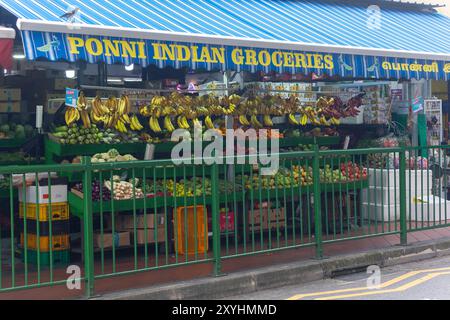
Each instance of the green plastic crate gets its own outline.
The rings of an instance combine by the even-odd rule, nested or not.
[[[68,265],[70,262],[70,250],[63,251],[53,251],[52,254],[53,266],[60,265]],[[38,263],[38,252],[34,250],[26,250],[27,254],[27,263],[37,265]],[[40,266],[50,267],[50,252],[39,252],[40,262],[39,260]],[[25,263],[25,255],[22,251],[22,259]]]

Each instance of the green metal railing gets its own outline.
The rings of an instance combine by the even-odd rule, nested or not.
[[[319,151],[317,147],[312,151],[283,153],[278,155],[279,170],[275,174],[267,176],[262,174],[263,164],[248,164],[257,156],[224,158],[224,164],[182,164],[177,166],[170,160],[91,163],[90,158],[84,157],[82,163],[69,165],[11,166],[0,168],[4,183],[0,194],[5,204],[1,213],[0,244],[0,293],[13,290],[66,284],[66,267],[71,264],[78,265],[82,273],[78,280],[83,282],[83,295],[89,297],[95,295],[95,283],[101,279],[147,271],[197,264],[212,264],[214,276],[221,275],[223,260],[304,247],[315,247],[315,258],[322,258],[326,244],[383,235],[398,234],[402,245],[406,244],[408,232],[448,226],[446,194],[448,159],[446,146],[426,147],[428,159],[419,158],[425,148],[400,147],[390,148]],[[68,202],[72,221],[80,221],[81,241],[71,243],[71,260],[62,257],[62,245],[53,245],[60,235],[61,217],[52,213],[61,209],[57,198],[52,196],[53,187],[43,199],[34,180],[52,187],[56,182],[50,176],[68,176],[77,173],[82,179],[81,183],[69,185]],[[26,204],[33,188],[35,193],[33,206]],[[47,215],[48,219],[42,219],[42,209]]]

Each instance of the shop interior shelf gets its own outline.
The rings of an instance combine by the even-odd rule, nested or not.
[[[129,211],[146,209],[148,210],[152,210],[164,208],[172,208],[185,206],[204,205],[209,206],[212,202],[212,198],[210,195],[204,196],[203,195],[198,197],[175,197],[171,196],[163,197],[156,197],[143,199],[129,200],[117,200],[111,201],[93,202],[93,213],[98,214],[102,212],[124,212]],[[71,213],[79,218],[83,218],[84,206],[84,200],[78,195],[72,192],[69,192],[68,197]],[[221,194],[218,201],[222,204],[232,201],[241,202],[243,198],[242,193],[236,193],[236,197],[232,194]]]
[[[340,137],[338,136],[313,137],[312,137],[287,137],[280,139],[279,144],[280,147],[284,147],[297,146],[301,144],[307,145],[308,144],[317,144],[320,146],[327,146],[336,145],[340,143]]]

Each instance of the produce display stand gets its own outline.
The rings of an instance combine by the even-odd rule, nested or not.
[[[116,149],[119,153],[124,154],[128,153],[139,154],[144,154],[145,150],[145,143],[133,143],[111,144],[85,144],[81,145],[79,144],[73,145],[65,144],[61,144],[54,140],[48,137],[44,138],[46,164],[51,164],[55,163],[55,157],[61,157],[91,156],[97,153],[106,152],[112,149]]]
[[[290,198],[297,199],[300,195],[313,194],[313,186],[311,183],[310,185],[298,186],[287,186],[283,188],[270,189],[266,189],[246,190],[246,197],[249,201],[254,200],[261,201],[259,200],[284,199],[292,199]],[[369,187],[368,180],[367,179],[363,180],[360,180],[348,182],[336,183],[320,183],[320,189],[322,193],[336,192],[343,191],[343,192],[361,190]]]
[[[0,139],[0,149],[16,149],[21,148],[23,144],[28,140],[26,139],[18,139],[12,138],[14,139]]]
[[[172,208],[188,206],[201,205],[209,206],[212,202],[212,198],[209,194],[205,196],[191,197],[175,197],[171,196],[163,197],[159,196],[155,197],[147,197],[146,199],[126,200],[113,200],[98,202],[93,202],[93,213],[95,214],[115,212],[127,212],[135,210],[133,209],[140,210],[147,209],[148,211],[152,211],[163,208]],[[71,214],[80,218],[83,219],[84,209],[83,199],[80,194],[72,191],[68,193],[68,200]],[[229,199],[233,199],[233,201],[242,202],[244,198],[241,192],[237,192],[235,196],[231,193],[227,194],[221,194],[219,198],[219,203],[222,204],[228,203]]]

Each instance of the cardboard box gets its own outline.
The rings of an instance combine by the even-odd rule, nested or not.
[[[20,101],[21,99],[21,89],[19,88],[14,88],[12,89],[0,89],[0,101]]]
[[[219,220],[220,232],[231,232],[235,230],[235,216],[234,212],[230,212],[226,213],[227,212],[220,212]]]
[[[231,211],[227,213],[225,212],[220,212],[219,219],[220,233],[226,232],[234,232],[235,228],[235,216],[234,212]],[[208,229],[212,231],[212,217],[208,215]],[[258,222],[259,224],[259,219]]]
[[[133,215],[122,215],[118,216],[116,225],[118,230],[134,229],[135,227],[139,229],[145,229],[145,221],[147,221],[147,229],[151,229],[155,228],[155,214],[147,214],[146,216],[142,214],[143,215],[136,215],[136,222]],[[156,222],[158,225],[158,229],[160,226],[164,227],[164,214],[158,214],[156,218]]]
[[[145,229],[137,229],[136,232],[136,243],[139,244],[145,244]],[[165,230],[163,226],[157,228],[157,235],[156,242],[164,242],[165,240]],[[147,229],[147,243],[155,243],[155,229]],[[134,230],[131,234],[134,240]]]
[[[37,203],[36,198],[36,192],[37,190],[39,200],[39,204],[48,204],[50,199],[49,194],[49,189],[48,185],[42,186],[44,185],[39,185],[37,189],[36,186],[32,186],[26,187],[25,194],[26,203],[30,203],[35,204]],[[51,185],[51,203],[58,203],[67,202],[67,185],[61,184]],[[23,188],[19,188],[18,196],[20,202],[23,198]]]
[[[284,208],[273,209],[263,208],[260,209],[254,209],[253,214],[253,221],[254,231],[257,231],[261,229],[265,230],[269,229],[269,224],[271,228],[277,228],[277,221],[279,228],[284,227],[285,222],[286,218]],[[248,223],[251,231],[252,229],[252,211],[249,211],[248,216]],[[262,220],[262,225],[261,223]]]
[[[117,232],[113,235],[112,233],[108,233],[104,232],[102,236],[102,234],[98,232],[94,233],[94,238],[93,236],[94,243],[94,247],[97,248],[103,248],[103,249],[112,247],[114,242],[115,247],[119,247],[128,246],[130,245],[130,232],[125,231],[123,232]]]
[[[252,212],[251,209],[248,213],[248,220],[247,218],[249,229],[250,227],[250,231],[257,231],[264,230],[268,229],[268,220],[267,211],[264,209],[254,209]],[[261,212],[262,210],[262,214],[261,216]]]
[[[0,102],[0,112],[3,113],[9,113],[7,112],[16,113],[20,113],[21,111],[21,102],[19,101],[10,101],[8,102]]]
[[[283,223],[284,225],[284,221],[286,220],[285,212],[285,209],[283,208],[278,208],[278,211],[275,207],[275,209],[268,210],[268,221],[270,221],[272,225],[278,221],[278,223]]]

